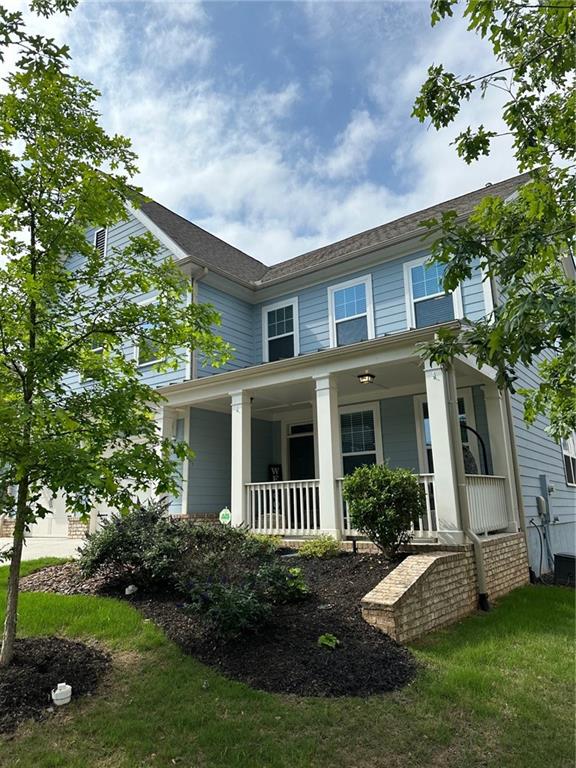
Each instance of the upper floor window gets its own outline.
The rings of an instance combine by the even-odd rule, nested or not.
[[[463,317],[461,292],[459,287],[452,293],[445,293],[443,286],[444,266],[439,264],[427,265],[428,256],[405,264],[404,271],[408,326],[414,328],[424,327]]]
[[[265,363],[293,357],[299,354],[298,311],[298,303],[296,297],[294,299],[263,307],[263,354]]]
[[[372,299],[372,290],[371,277],[367,276],[362,278],[333,286],[328,289],[329,299],[330,328],[331,346],[341,346],[375,338]]]
[[[566,478],[567,485],[576,485],[576,433],[573,432],[569,438],[562,440],[562,447]]]
[[[95,231],[94,237],[94,246],[99,252],[101,256],[105,256],[106,252],[107,242],[107,229],[102,228]]]
[[[159,351],[158,344],[154,339],[154,325],[149,322],[144,322],[141,327],[142,329],[142,335],[135,348],[135,355],[138,366],[150,365],[161,362],[164,359]],[[149,299],[137,303],[143,305],[152,303],[155,299]]]

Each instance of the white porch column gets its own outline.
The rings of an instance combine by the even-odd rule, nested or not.
[[[461,445],[454,446],[451,421],[454,417],[454,408],[457,417],[457,400],[450,395],[452,389],[455,393],[455,387],[451,388],[449,378],[453,373],[434,363],[425,362],[425,377],[434,470],[434,495],[438,530],[444,540],[455,543],[463,542],[462,526],[459,513],[458,469],[456,463],[459,454],[461,460]]]
[[[485,384],[484,389],[484,395],[487,417],[492,465],[494,475],[506,477],[505,485],[507,512],[510,531],[517,531],[519,526],[518,511],[518,502],[514,477],[514,467],[512,459],[510,438],[505,408],[505,400],[495,384]]]
[[[340,421],[338,407],[337,388],[334,379],[329,375],[315,378],[316,394],[316,409],[319,479],[320,523],[323,533],[330,535],[337,539],[341,538],[342,529],[339,492],[336,481],[342,474]]]
[[[246,486],[251,480],[251,397],[246,391],[231,392],[231,502],[232,524],[236,526],[249,523],[248,516]]]

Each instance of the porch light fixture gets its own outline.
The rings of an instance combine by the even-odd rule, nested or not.
[[[367,370],[366,372],[359,374],[357,378],[361,384],[369,384],[373,383],[375,379],[375,375],[370,373]]]

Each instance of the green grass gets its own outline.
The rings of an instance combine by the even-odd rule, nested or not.
[[[129,605],[107,598],[22,594],[20,609],[20,635],[55,634],[84,639],[94,638],[114,650],[117,661],[109,682],[98,696],[74,703],[47,722],[25,724],[15,738],[0,744],[1,768],[120,768],[184,766],[188,768],[414,768],[422,766],[453,768],[573,768],[574,651],[574,592],[557,587],[525,587],[509,595],[489,614],[475,616],[446,631],[436,633],[412,648],[424,667],[417,680],[403,691],[367,699],[313,700],[264,694],[227,680],[182,653]],[[7,569],[0,568],[0,601],[3,606]],[[38,562],[24,564],[26,571],[38,566]]]

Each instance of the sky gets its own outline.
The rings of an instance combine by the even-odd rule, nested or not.
[[[516,168],[508,137],[499,138],[491,156],[468,167],[449,144],[467,124],[499,128],[502,99],[497,90],[467,105],[454,125],[440,133],[410,117],[413,103],[430,64],[441,63],[461,76],[481,74],[495,68],[489,46],[468,30],[460,17],[430,27],[428,3],[417,0],[390,2],[197,2],[84,0],[70,16],[31,21],[40,32],[70,46],[73,72],[92,81],[102,94],[98,105],[105,128],[129,136],[138,155],[140,172],[136,180],[149,196],[269,265],[516,174]],[[25,7],[23,0],[9,0],[9,7]]]

